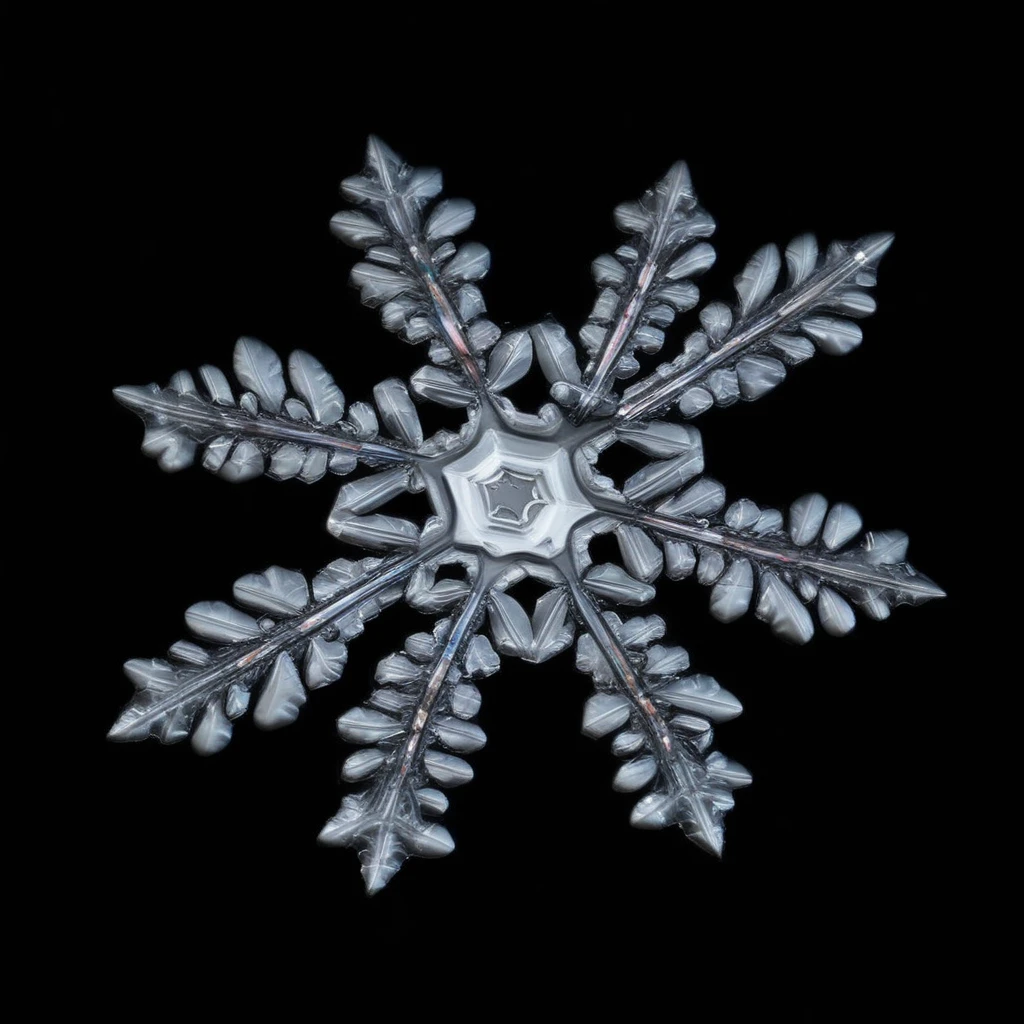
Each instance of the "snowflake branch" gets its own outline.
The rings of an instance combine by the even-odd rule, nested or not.
[[[432,638],[426,635],[409,638],[405,653],[384,659],[378,667],[377,682],[418,689],[414,699],[397,688],[377,691],[370,703],[381,710],[355,708],[338,720],[341,736],[354,742],[381,744],[356,752],[346,763],[343,775],[351,781],[375,775],[375,781],[366,792],[345,797],[338,814],[327,823],[319,838],[325,844],[357,847],[367,891],[371,895],[385,886],[408,856],[441,857],[455,848],[448,830],[437,824],[425,825],[422,813],[442,813],[448,803],[438,791],[423,788],[425,774],[442,785],[458,785],[472,778],[472,768],[462,759],[433,748],[435,740],[460,753],[480,749],[486,741],[481,729],[465,720],[474,716],[479,705],[479,693],[473,685],[459,682],[463,675],[454,667],[460,658],[466,675],[489,675],[498,669],[498,659],[484,637],[474,637],[475,650],[466,651],[493,576],[480,569],[455,621],[440,622]],[[452,717],[440,716],[442,693]],[[426,665],[417,664],[427,649]]]
[[[873,268],[892,243],[892,234],[877,234],[850,245],[834,244],[824,261],[819,261],[816,243],[809,235],[794,240],[785,252],[790,274],[790,287],[769,301],[781,265],[777,249],[770,245],[759,251],[736,281],[739,317],[734,324],[732,310],[718,302],[703,309],[701,317],[706,333],[692,336],[683,355],[627,390],[616,415],[619,422],[652,416],[675,399],[682,398],[681,410],[692,417],[716,402],[724,405],[739,398],[757,399],[785,378],[785,366],[775,358],[752,355],[754,351],[771,346],[789,362],[799,362],[814,354],[814,343],[830,354],[843,354],[861,342],[860,329],[850,321],[809,315],[820,308],[837,309],[853,315],[866,315],[874,310],[874,302],[866,293],[846,287],[852,284],[867,287],[875,283]],[[710,381],[710,390],[702,388],[685,395],[690,389]]]
[[[826,559],[813,556],[790,545],[753,542],[747,538],[728,534],[655,512],[638,512],[630,520],[665,535],[681,538],[696,544],[715,547],[787,570],[798,569],[842,588],[856,587],[884,589],[903,595],[912,603],[943,597],[945,592],[924,575],[900,565],[872,565],[862,562],[842,562],[840,558]]]
[[[160,659],[129,661],[124,668],[139,690],[107,735],[114,741],[138,741],[155,734],[164,742],[175,742],[187,736],[201,711],[204,717],[192,740],[201,753],[214,753],[231,739],[230,719],[247,710],[251,688],[265,675],[269,677],[256,713],[257,723],[271,729],[294,720],[305,698],[293,658],[306,652],[306,686],[314,689],[339,677],[348,653],[338,637],[348,639],[362,631],[362,623],[400,595],[402,582],[423,562],[444,546],[442,541],[397,561],[352,563],[340,559],[314,579],[312,603],[302,574],[274,568],[261,575],[241,578],[235,586],[236,599],[266,613],[267,625],[223,602],[203,602],[190,609],[186,619],[198,636],[222,645],[211,650],[185,640],[170,649],[176,664]],[[341,622],[354,613],[351,621]]]
[[[625,203],[614,211],[617,224],[624,230],[635,232],[630,245],[624,247],[614,256],[603,256],[595,263],[594,272],[599,284],[606,286],[582,335],[585,344],[601,339],[584,376],[583,389],[573,419],[579,423],[590,415],[617,376],[632,376],[638,367],[624,365],[635,347],[652,353],[662,346],[665,327],[672,323],[677,310],[690,308],[697,300],[696,287],[681,280],[710,266],[716,256],[709,245],[689,250],[694,239],[708,236],[715,228],[715,222],[697,206],[686,165],[680,161],[639,203]]]
[[[372,213],[344,211],[332,219],[332,231],[346,243],[365,250],[368,261],[353,268],[352,283],[360,288],[364,304],[381,307],[385,328],[402,333],[410,343],[433,341],[430,356],[435,362],[454,362],[468,379],[480,401],[489,401],[483,368],[477,356],[496,342],[501,331],[481,314],[486,310],[479,289],[472,283],[486,274],[491,256],[484,247],[472,242],[457,250],[450,239],[473,223],[474,206],[466,200],[442,200],[424,223],[423,207],[441,191],[440,171],[407,167],[379,138],[371,136],[367,148],[367,166],[363,174],[346,179],[341,187],[347,197]]]
[[[412,465],[430,456],[417,450],[423,445],[422,431],[412,403],[401,382],[392,379],[377,386],[374,393],[386,426],[406,447],[391,444],[378,439],[378,420],[372,408],[362,402],[351,405],[344,423],[345,398],[331,376],[315,358],[297,349],[288,358],[288,373],[293,394],[289,395],[281,360],[270,347],[255,339],[241,338],[234,348],[234,371],[244,390],[237,400],[223,372],[212,366],[202,366],[199,372],[206,396],[199,392],[190,373],[183,371],[175,375],[169,388],[126,386],[113,390],[118,401],[138,414],[146,425],[142,451],[157,459],[164,470],[175,471],[190,466],[200,446],[205,446],[202,463],[206,469],[234,482],[266,474],[281,480],[298,476],[307,483],[320,479],[327,471],[344,476],[361,461],[372,466]]]
[[[729,789],[750,783],[746,771],[716,753],[705,759],[701,751],[711,740],[710,719],[720,720],[737,715],[741,709],[737,701],[706,677],[674,678],[650,688],[608,621],[585,590],[575,571],[565,573],[575,608],[610,674],[604,674],[601,666],[587,667],[599,685],[611,683],[612,694],[598,693],[588,705],[583,730],[594,737],[613,731],[630,721],[641,733],[630,733],[617,751],[625,757],[643,748],[647,753],[625,764],[616,778],[616,789],[638,790],[657,776],[656,788],[637,804],[630,821],[638,827],[655,828],[679,822],[688,837],[706,850],[720,857],[723,841],[722,814],[732,806]],[[699,715],[678,716],[670,726],[655,703],[701,711]],[[703,737],[701,741],[687,740],[680,734],[686,730]],[[578,660],[584,649],[581,637]],[[662,633],[665,624],[656,619]]]
[[[330,427],[312,423],[299,423],[280,417],[253,418],[240,410],[212,405],[195,399],[189,400],[172,389],[153,389],[137,386],[123,386],[114,389],[114,394],[119,402],[137,413],[145,420],[165,419],[183,426],[198,444],[202,444],[222,435],[281,443],[290,443],[337,452],[349,453],[372,465],[407,464],[421,460],[425,457],[385,443],[363,441],[333,432]]]
[[[388,214],[402,239],[409,254],[412,268],[419,277],[433,305],[435,316],[442,333],[442,337],[465,374],[469,377],[477,391],[483,391],[485,387],[482,370],[470,347],[465,328],[447,291],[441,281],[427,246],[415,227],[403,197],[392,190],[389,182],[389,193],[387,201]]]
[[[846,597],[874,618],[885,618],[893,605],[916,604],[946,596],[942,589],[906,561],[907,536],[899,531],[865,533],[859,548],[847,547],[861,529],[861,518],[854,508],[840,502],[830,508],[823,496],[811,493],[799,499],[790,506],[788,530],[783,529],[783,517],[777,510],[763,510],[747,499],[735,502],[720,516],[715,515],[724,503],[724,491],[718,483],[704,478],[664,502],[657,510],[617,503],[598,495],[595,503],[622,521],[648,530],[663,542],[669,575],[678,579],[695,571],[700,582],[712,586],[711,613],[724,622],[743,616],[758,589],[757,616],[768,621],[779,635],[801,644],[810,639],[815,629],[810,615],[800,602],[816,601],[819,620],[827,632],[840,636],[854,627],[854,615]]]
[[[408,777],[419,752],[426,729],[434,712],[438,696],[453,664],[474,624],[489,586],[488,581],[482,573],[478,578],[458,617],[452,625],[446,641],[431,667],[426,685],[412,719],[412,725],[384,788],[382,814],[386,818],[393,814],[402,784]]]
[[[692,245],[695,240],[712,234],[715,222],[697,206],[686,163],[678,162],[639,202],[624,203],[615,210],[617,226],[634,236],[612,256],[604,255],[594,262],[594,277],[603,288],[587,325],[581,330],[581,340],[592,356],[579,388],[563,383],[561,391],[571,390],[576,403],[573,418],[578,424],[596,411],[617,377],[630,377],[639,367],[632,355],[635,348],[650,354],[661,349],[665,327],[672,323],[677,312],[691,308],[698,301],[697,287],[686,279],[705,270],[714,261],[714,252],[708,244]]]

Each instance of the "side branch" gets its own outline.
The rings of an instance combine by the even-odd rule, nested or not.
[[[476,282],[488,272],[491,257],[486,248],[476,243],[455,244],[453,238],[471,226],[475,212],[472,202],[451,198],[429,206],[442,190],[441,174],[436,170],[409,167],[377,137],[370,137],[367,147],[367,162],[363,173],[344,180],[341,191],[361,209],[339,212],[332,220],[332,231],[345,242],[364,251],[366,261],[355,266],[350,281],[360,289],[364,304],[380,307],[384,326],[414,344],[430,342],[428,359],[442,366],[454,365],[480,403],[490,403],[489,389],[480,357],[502,336],[499,328],[483,316],[487,308]],[[423,396],[432,398],[437,390],[427,387]],[[449,398],[459,390],[448,387]]]
[[[853,507],[842,502],[831,505],[821,494],[806,494],[791,504],[786,517],[776,509],[762,509],[746,498],[725,507],[724,488],[705,476],[665,499],[656,510],[594,494],[595,505],[624,523],[623,529],[649,533],[663,547],[665,571],[674,580],[694,574],[700,583],[711,587],[711,614],[725,623],[740,618],[753,606],[756,616],[769,623],[777,635],[797,643],[806,643],[814,634],[814,621],[806,605],[813,605],[823,630],[835,636],[846,635],[855,625],[854,605],[873,619],[885,619],[898,604],[916,605],[945,595],[941,588],[906,561],[908,537],[900,531],[863,531],[861,517]]]
[[[473,627],[490,584],[485,572],[481,571],[458,617],[452,626],[445,643],[431,669],[427,683],[412,718],[409,732],[383,789],[382,817],[387,818],[394,812],[402,786],[409,777],[440,693],[450,670]]]
[[[370,781],[365,790],[345,796],[338,812],[322,829],[320,842],[357,849],[368,894],[373,894],[385,886],[408,856],[435,858],[448,855],[455,847],[447,828],[424,819],[440,816],[448,806],[445,795],[428,783],[444,787],[463,785],[473,777],[472,767],[460,755],[481,749],[487,741],[483,731],[472,721],[480,706],[480,692],[470,680],[495,673],[500,661],[484,637],[472,634],[494,576],[474,560],[470,572],[473,583],[455,618],[440,621],[431,632],[409,636],[402,651],[380,660],[375,677],[379,686],[364,705],[350,710],[337,721],[340,736],[363,747],[346,760],[341,776],[349,782]]]
[[[480,365],[470,347],[465,326],[461,320],[439,276],[428,247],[415,227],[402,195],[391,191],[387,200],[387,208],[389,217],[403,241],[410,258],[410,264],[419,278],[432,305],[435,318],[444,341],[458,365],[470,380],[474,388],[481,396],[485,395],[485,383]]]
[[[142,740],[155,732],[167,743],[185,737],[197,715],[206,708],[228,741],[232,714],[221,699],[230,691],[238,693],[238,714],[247,709],[251,686],[269,672],[266,715],[257,708],[257,722],[271,728],[293,720],[304,697],[292,656],[311,644],[307,665],[307,685],[313,688],[339,677],[346,655],[343,645],[336,644],[338,629],[329,641],[318,634],[404,581],[420,564],[446,546],[443,542],[380,565],[339,588],[332,580],[350,578],[352,563],[329,567],[322,575],[330,594],[308,606],[307,586],[300,574],[274,569],[260,576],[241,579],[235,589],[238,599],[278,614],[289,608],[294,609],[260,634],[263,627],[250,616],[220,601],[193,606],[186,618],[198,636],[224,644],[213,652],[187,641],[176,645],[171,654],[184,663],[179,666],[160,660],[128,662],[126,669],[139,691],[107,735],[114,741]],[[362,630],[362,621],[355,623],[353,635]],[[214,745],[202,752],[210,752],[221,747]]]
[[[594,279],[602,289],[589,319],[579,335],[591,358],[581,382],[561,381],[554,397],[574,401],[573,420],[579,424],[592,415],[607,415],[606,406],[615,407],[608,395],[616,378],[631,377],[639,368],[634,352],[656,353],[662,345],[665,330],[679,313],[695,305],[700,294],[690,278],[704,271],[715,259],[710,245],[694,242],[713,233],[715,223],[698,207],[686,165],[678,161],[661,180],[638,201],[621,204],[615,211],[616,225],[633,237],[613,255],[600,256],[593,264]]]
[[[176,373],[166,389],[154,385],[118,387],[114,392],[116,399],[139,415],[146,427],[142,448],[167,471],[178,471],[190,465],[202,448],[202,467],[234,483],[266,474],[278,480],[298,478],[311,484],[328,472],[346,476],[361,462],[373,466],[410,466],[426,458],[422,428],[405,386],[399,380],[385,380],[373,392],[385,427],[398,444],[380,438],[378,417],[371,406],[359,401],[346,408],[345,397],[331,375],[314,356],[300,350],[291,352],[285,365],[273,349],[254,338],[240,338],[234,347],[233,370],[243,390],[237,397],[224,372],[208,364],[199,368],[201,389],[188,371]]]
[[[771,245],[760,251],[737,280],[741,317],[733,324],[729,310],[719,304],[712,318],[702,317],[711,326],[703,355],[697,345],[673,364],[668,364],[627,390],[615,416],[619,422],[652,416],[693,387],[704,382],[717,372],[732,368],[744,357],[777,338],[777,346],[786,359],[799,362],[814,353],[813,343],[791,335],[802,331],[829,354],[842,354],[860,343],[860,329],[850,322],[825,318],[807,321],[808,315],[822,308],[842,310],[856,316],[872,312],[874,301],[862,292],[848,291],[849,284],[874,284],[872,269],[891,244],[892,234],[870,235],[851,245],[834,246],[820,269],[814,270],[818,253],[813,239],[796,239],[787,251],[793,282],[789,288],[767,302],[779,270],[778,251]],[[768,365],[752,363],[747,369],[738,391],[732,395],[723,380],[721,393],[713,394],[719,404],[742,396],[753,400],[777,384],[785,375],[785,368],[773,358]],[[686,413],[693,416],[712,403],[711,393]],[[725,335],[718,334],[717,323],[725,325]],[[722,309],[729,317],[723,321]]]
[[[349,453],[372,465],[406,464],[424,460],[424,456],[380,441],[369,442],[346,436],[333,427],[307,422],[303,423],[281,417],[251,416],[236,408],[208,404],[194,399],[190,401],[170,389],[154,391],[146,387],[124,386],[113,389],[119,402],[137,413],[145,419],[163,417],[184,427],[196,442],[203,443],[219,436],[250,437],[277,443],[287,442],[330,451]]]
[[[683,824],[688,836],[711,853],[721,855],[723,833],[719,814],[715,817],[708,802],[709,782],[708,772],[700,754],[672,731],[647,692],[640,675],[599,609],[584,589],[574,571],[568,571],[566,575],[575,609],[611,670],[617,691],[627,699],[634,721],[641,724],[646,737],[646,748],[655,758],[661,783],[641,804],[675,805],[676,810],[664,816],[665,824],[674,819]],[[634,811],[634,823],[640,824],[643,818]],[[649,774],[639,785],[644,785],[650,779]],[[629,782],[629,788],[639,788]]]
[[[926,576],[915,571],[910,573],[903,565],[873,565],[851,559],[849,553],[834,558],[824,559],[788,544],[758,541],[656,512],[623,509],[621,505],[614,514],[666,536],[682,539],[698,545],[713,547],[781,569],[797,569],[843,588],[850,586],[883,589],[904,594],[914,603],[945,596],[945,592]]]

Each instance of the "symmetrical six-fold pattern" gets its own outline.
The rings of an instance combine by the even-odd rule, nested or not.
[[[169,471],[188,467],[200,452],[203,467],[229,480],[347,475],[361,464],[374,471],[342,485],[327,525],[337,538],[381,553],[381,557],[336,560],[311,579],[278,566],[237,580],[231,602],[200,602],[185,613],[195,640],[178,641],[165,659],[132,660],[124,668],[138,690],[110,732],[113,739],[190,739],[200,754],[222,750],[252,699],[256,725],[272,729],[295,720],[310,691],[340,678],[350,642],[384,608],[400,599],[441,619],[379,663],[372,697],[337,720],[340,735],[361,748],[344,762],[344,779],[360,784],[320,833],[323,842],[357,849],[369,893],[384,887],[408,856],[441,857],[453,849],[451,834],[436,820],[448,806],[441,789],[470,781],[468,754],[483,747],[477,681],[498,671],[501,654],[539,663],[569,648],[579,626],[575,663],[596,685],[584,711],[583,732],[595,737],[615,733],[611,749],[624,761],[613,782],[620,791],[643,791],[630,820],[643,829],[678,824],[698,845],[719,854],[732,790],[751,781],[745,769],[711,749],[714,725],[740,714],[740,702],[708,675],[690,672],[686,650],[661,644],[666,625],[658,616],[621,615],[605,605],[637,607],[653,598],[655,578],[693,575],[711,590],[711,614],[726,622],[751,608],[782,637],[802,644],[814,633],[814,613],[825,631],[838,636],[853,628],[854,608],[883,619],[892,606],[941,596],[941,590],[905,562],[906,536],[896,532],[862,534],[857,510],[812,493],[793,502],[786,515],[742,499],[727,506],[721,485],[704,475],[700,433],[661,417],[676,410],[689,420],[713,405],[758,399],[816,351],[843,355],[862,340],[853,318],[872,313],[875,269],[892,236],[872,236],[820,252],[811,235],[759,250],[736,279],[736,302],[706,304],[677,356],[619,394],[614,384],[640,372],[637,355],[658,353],[677,314],[698,305],[697,276],[714,262],[713,221],[697,204],[685,164],[676,164],[654,189],[614,213],[629,242],[593,262],[599,297],[579,336],[586,365],[561,326],[551,321],[504,333],[489,318],[477,282],[489,270],[489,252],[478,244],[453,242],[473,221],[474,207],[466,200],[440,200],[440,172],[408,167],[378,139],[370,139],[366,170],[341,185],[356,208],[335,215],[331,230],[366,255],[351,274],[365,304],[380,308],[384,326],[412,344],[426,344],[428,362],[405,383],[391,378],[374,387],[374,404],[350,404],[317,358],[297,350],[284,363],[262,342],[243,337],[234,350],[238,395],[220,369],[177,373],[168,387],[123,387],[115,394],[147,424],[142,448]],[[529,372],[535,358],[557,404],[524,414],[501,394]],[[597,470],[600,454],[616,442],[630,446],[650,460],[619,487]],[[413,398],[467,410],[463,429],[424,437]],[[424,491],[433,513],[422,523],[380,511],[393,497]],[[593,565],[588,544],[603,533],[615,533],[623,564]],[[549,588],[529,611],[514,596],[515,585],[529,575]]]

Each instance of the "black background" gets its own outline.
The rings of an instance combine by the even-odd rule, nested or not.
[[[904,949],[940,943],[955,894],[936,902],[937,879],[955,875],[951,699],[965,681],[958,638],[967,599],[948,533],[951,491],[962,486],[968,454],[962,428],[947,415],[963,330],[949,275],[936,272],[960,193],[954,164],[965,134],[947,105],[948,72],[872,22],[858,47],[818,63],[782,49],[772,65],[725,60],[724,42],[652,37],[661,65],[654,75],[634,56],[599,55],[527,30],[520,44],[503,46],[491,35],[469,60],[442,46],[419,57],[435,29],[424,19],[406,24],[399,56],[366,26],[310,36],[294,49],[146,33],[129,52],[107,44],[80,61],[54,62],[45,84],[50,272],[67,284],[54,315],[69,357],[81,356],[74,498],[63,508],[88,535],[71,557],[94,586],[69,622],[80,655],[66,686],[74,754],[48,796],[72,824],[60,872],[71,898],[54,911],[54,926],[78,936],[111,924],[110,978],[130,973],[135,950],[188,935],[189,949],[242,949],[299,967],[317,952],[342,965],[391,962],[457,964],[494,948],[501,973],[559,972],[570,989],[604,984],[593,972],[642,951],[658,984],[715,988],[746,956],[776,966],[794,1008],[813,1004],[803,981],[830,969],[873,977],[899,973]],[[184,633],[182,613],[194,600],[228,598],[235,577],[276,563],[311,573],[344,552],[323,528],[339,481],[226,484],[195,467],[171,478],[139,453],[140,423],[108,397],[113,385],[159,381],[208,361],[229,370],[234,339],[251,333],[282,352],[305,347],[331,368],[350,401],[367,397],[376,380],[414,371],[424,354],[386,333],[345,282],[356,256],[327,233],[340,178],[359,169],[371,130],[414,163],[441,166],[448,194],[472,197],[479,212],[469,235],[492,249],[492,271],[483,285],[491,316],[501,325],[528,324],[550,313],[574,330],[591,309],[590,260],[619,244],[610,209],[641,194],[677,157],[687,158],[701,202],[716,218],[718,262],[701,284],[704,298],[731,298],[731,279],[758,245],[813,229],[822,241],[893,229],[863,347],[841,360],[819,355],[765,399],[701,417],[707,465],[731,495],[782,508],[809,489],[856,505],[868,527],[907,529],[911,561],[951,592],[946,600],[859,625],[851,636],[789,648],[752,617],[724,627],[707,615],[707,589],[663,580],[654,606],[699,671],[710,672],[743,700],[745,715],[719,730],[717,746],[752,770],[755,785],[738,793],[719,864],[674,832],[642,833],[627,827],[630,798],[611,793],[612,757],[578,730],[588,683],[567,654],[539,668],[509,661],[485,686],[481,723],[490,739],[445,817],[458,849],[443,862],[408,861],[385,892],[367,901],[352,852],[317,848],[315,835],[341,799],[335,716],[364,698],[377,660],[430,620],[394,607],[353,644],[343,680],[311,697],[295,726],[268,735],[241,721],[226,752],[200,760],[187,746],[109,745],[103,736],[131,691],[119,668],[126,657],[157,656]],[[565,950],[583,953],[587,971],[563,964]],[[338,983],[311,971],[305,984],[318,990]],[[46,858],[54,839],[45,829],[35,841]],[[687,326],[684,319],[665,346],[672,355]]]

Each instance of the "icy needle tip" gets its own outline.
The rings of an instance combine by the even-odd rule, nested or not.
[[[947,597],[947,592],[925,575],[918,573],[915,582],[919,583],[921,587],[924,599],[927,600]]]
[[[687,837],[702,849],[718,858],[722,856],[724,840],[724,835],[722,829],[707,829],[698,827],[692,832],[688,832]]]
[[[131,739],[130,731],[130,724],[125,722],[121,718],[112,725],[107,734],[107,739],[116,742],[123,742]]]
[[[876,262],[888,251],[894,240],[894,232],[883,232],[866,236],[858,241],[854,246],[856,258],[862,263],[869,264]]]
[[[150,394],[145,388],[134,386],[121,386],[113,389],[113,394],[116,400],[129,408],[136,409],[142,408],[145,404],[145,400]]]

